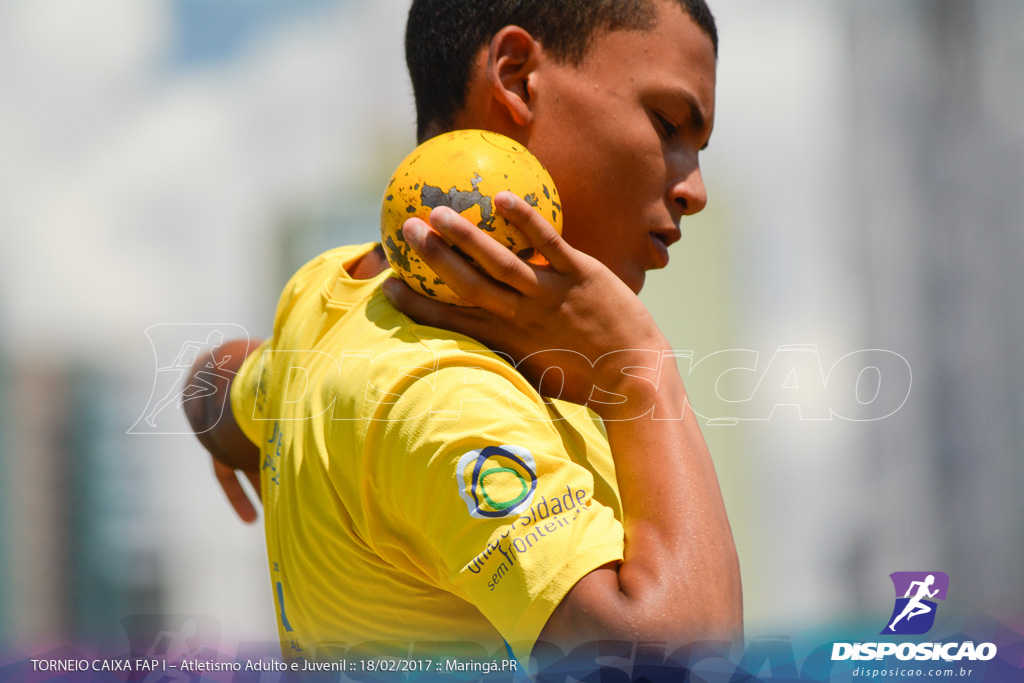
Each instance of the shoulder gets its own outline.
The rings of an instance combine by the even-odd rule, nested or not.
[[[427,419],[431,424],[472,417],[496,419],[509,409],[539,419],[547,415],[544,400],[507,359],[473,339],[445,331],[416,324],[392,309],[368,320],[369,335],[346,347],[343,363],[347,368],[334,378],[342,393],[353,394],[363,404],[362,415],[376,419],[405,421]],[[391,307],[382,297],[381,306]],[[365,349],[357,354],[352,351],[356,348]]]
[[[349,245],[335,248],[322,253],[306,263],[293,274],[282,290],[276,310],[274,323],[275,337],[279,336],[279,332],[295,308],[302,301],[311,300],[311,296],[323,301],[330,297],[334,284],[341,278],[348,279],[345,270],[346,265],[357,261],[374,249],[374,242],[360,245]]]

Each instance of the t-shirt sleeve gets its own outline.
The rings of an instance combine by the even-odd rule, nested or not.
[[[558,417],[514,370],[496,361],[483,369],[470,363],[440,367],[391,389],[371,422],[365,443],[367,474],[363,498],[370,526],[369,536],[382,558],[474,604],[499,632],[524,662],[555,607],[578,580],[599,566],[622,559],[623,530],[612,508],[594,499],[594,477],[583,463],[585,448],[553,420]]]
[[[285,330],[290,325],[292,334],[315,321],[288,322],[297,307],[310,300],[310,296],[323,288],[325,279],[337,274],[344,258],[356,258],[373,247],[369,244],[357,247],[342,247],[324,253],[306,263],[291,277],[282,290],[275,313],[272,337],[267,339],[249,355],[232,383],[230,397],[231,409],[237,424],[250,441],[259,444],[268,425],[274,424],[264,414],[269,380],[273,377],[269,366],[271,356],[264,353],[273,349],[275,342],[285,341],[284,347],[288,348]]]
[[[238,426],[250,441],[257,445],[261,442],[266,422],[263,418],[266,387],[260,376],[264,373],[264,352],[270,348],[271,340],[267,339],[248,355],[231,384],[230,397],[230,408]]]

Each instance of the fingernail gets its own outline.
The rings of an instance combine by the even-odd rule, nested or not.
[[[431,212],[434,224],[440,227],[449,227],[452,220],[452,210],[449,210],[448,207],[438,207]]]
[[[499,194],[495,199],[495,200],[501,208],[508,209],[512,209],[515,205],[515,198],[508,194]]]
[[[425,232],[425,228],[421,223],[414,221],[409,221],[403,228],[403,233],[407,240],[411,240],[415,242],[419,242],[423,239]]]
[[[382,286],[382,289],[385,296],[390,302],[393,298],[396,292],[395,287],[396,289],[397,283],[390,277],[385,280]]]

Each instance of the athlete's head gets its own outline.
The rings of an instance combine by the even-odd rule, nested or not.
[[[667,264],[667,245],[679,238],[679,218],[702,210],[706,197],[697,157],[710,135],[713,121],[717,34],[713,18],[703,0],[413,0],[406,35],[407,58],[417,103],[418,135],[422,140],[453,128],[485,128],[522,141],[549,170],[559,189],[564,211],[564,236],[572,245],[603,262],[636,292],[642,287],[646,271]]]
[[[417,137],[419,142],[426,141],[429,127],[442,132],[453,127],[455,115],[463,106],[477,53],[500,29],[510,25],[522,27],[540,43],[548,54],[557,60],[578,66],[593,37],[600,32],[631,29],[647,30],[653,27],[656,0],[510,0],[500,1],[462,0],[413,0],[408,16],[405,39],[406,60],[414,91],[417,114]],[[671,0],[689,15],[710,39],[717,54],[717,30],[714,18],[704,0]]]

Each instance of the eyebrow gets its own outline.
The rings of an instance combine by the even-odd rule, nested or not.
[[[669,97],[685,102],[689,109],[689,115],[690,127],[695,130],[703,131],[707,125],[707,120],[704,114],[701,110],[696,97],[688,90],[680,88],[672,88],[668,93]],[[710,141],[710,133],[708,139],[701,148],[702,151],[707,148]]]

